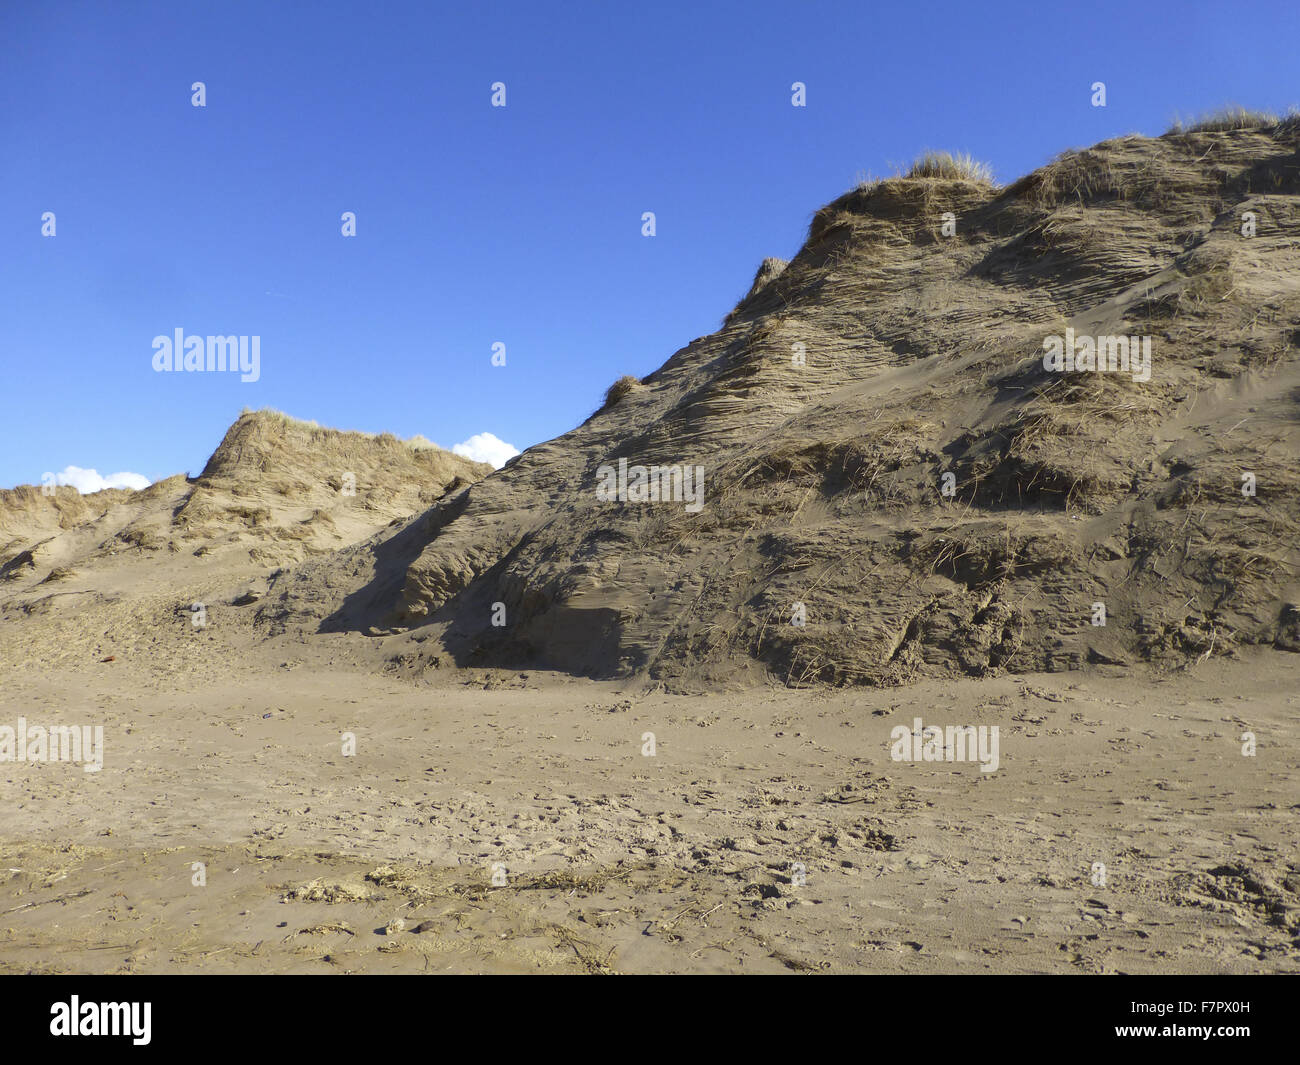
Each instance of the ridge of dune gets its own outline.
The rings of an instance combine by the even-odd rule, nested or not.
[[[66,486],[48,494],[30,485],[0,492],[0,624],[45,621],[55,629],[8,628],[10,649],[23,661],[94,654],[109,633],[119,645],[162,646],[179,610],[262,595],[271,574],[311,556],[361,540],[463,488],[492,469],[422,441],[329,429],[268,410],[244,412],[231,426],[197,478],[178,474],[138,491],[114,489],[83,496]]]
[[[982,181],[908,176],[863,184],[816,212],[806,243],[788,264],[769,259],[719,331],[693,341],[570,433],[527,450],[506,467],[395,529],[287,573],[258,615],[269,630],[394,632],[424,627],[437,637],[424,653],[466,664],[546,667],[607,678],[635,675],[692,688],[769,675],[786,683],[892,683],[914,678],[1194,660],[1250,644],[1300,651],[1300,613],[1293,528],[1300,516],[1297,331],[1300,302],[1300,123],[1293,119],[1264,128],[1122,137],[1065,155],[1003,189]],[[600,469],[618,464],[703,467],[707,489],[702,511],[598,499]],[[1133,338],[1135,372],[1053,372],[1042,364],[1050,337]],[[1135,367],[1144,342],[1152,352],[1145,381]],[[1255,237],[1240,232],[1247,211],[1259,220]]]

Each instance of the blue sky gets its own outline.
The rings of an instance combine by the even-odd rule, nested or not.
[[[7,0],[0,4],[0,340],[5,398],[0,429],[0,486],[34,482],[69,465],[158,477],[199,469],[242,407],[269,406],[334,427],[423,435],[447,447],[486,431],[522,448],[562,433],[589,415],[616,376],[651,372],[683,344],[718,327],[765,256],[797,252],[813,212],[867,173],[886,174],[928,147],[970,151],[1008,181],[1064,150],[1129,132],[1161,133],[1174,118],[1233,103],[1282,110],[1300,102],[1300,6],[1292,0],[1213,4],[1190,0],[1083,4],[924,2],[563,3],[84,3]],[[153,371],[153,337],[185,333],[260,336],[260,377]],[[1107,83],[1107,107],[1091,107],[1091,84]],[[807,107],[791,107],[792,82],[807,84]],[[357,237],[341,236],[342,212],[356,212]],[[491,107],[491,84],[505,82],[507,107]],[[642,212],[656,212],[657,235],[641,236]],[[193,82],[206,84],[206,107],[191,106]],[[55,212],[56,236],[42,236],[42,213]],[[495,342],[506,344],[506,367],[490,365]]]

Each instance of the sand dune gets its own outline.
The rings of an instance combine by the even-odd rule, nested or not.
[[[261,609],[277,629],[292,614],[334,630],[429,629],[438,653],[464,664],[547,667],[600,677],[644,676],[680,690],[704,691],[719,683],[891,683],[921,677],[1069,670],[1091,662],[1176,664],[1253,645],[1300,649],[1296,524],[1300,521],[1297,332],[1300,311],[1299,124],[1265,128],[1124,138],[1065,156],[1004,190],[973,180],[898,177],[854,190],[816,213],[807,243],[788,265],[769,259],[721,331],[688,344],[642,383],[568,434],[528,450],[506,467],[371,544],[303,566]],[[600,468],[619,465],[703,469],[705,505],[628,505],[599,498]],[[1150,355],[1144,370],[1053,372],[1042,364],[1050,338],[1107,345],[1109,336]],[[1258,233],[1243,238],[1241,218],[1254,214]],[[504,603],[508,624],[492,625],[495,602]],[[1096,603],[1105,604],[1107,624],[1092,624]],[[790,624],[799,603],[807,624]]]
[[[689,343],[644,380],[621,381],[587,422],[493,470],[420,442],[326,429],[265,410],[239,416],[200,475],[88,496],[24,487],[0,493],[0,755],[48,727],[102,729],[102,762],[0,759],[0,971],[1163,972],[1300,972],[1297,524],[1299,520],[1300,122],[1261,127],[1123,138],[1067,155],[1005,189],[963,170],[871,182],[822,208],[793,260],[768,259],[718,332]],[[927,726],[997,742],[996,760],[929,758]],[[1051,368],[1053,338],[1072,353],[1123,348],[1129,369]],[[635,496],[639,468],[669,500],[643,505]]]

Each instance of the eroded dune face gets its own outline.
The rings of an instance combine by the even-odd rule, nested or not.
[[[491,469],[431,446],[401,442],[393,436],[334,431],[268,411],[243,414],[232,426],[199,477],[173,476],[140,491],[112,490],[82,496],[69,486],[47,493],[30,485],[0,493],[0,624],[45,621],[47,625],[6,627],[6,648],[17,661],[83,663],[102,647],[137,647],[156,659],[160,648],[190,628],[175,616],[200,602],[205,610],[240,599],[246,606],[265,592],[268,574],[318,553],[331,552],[423,511],[448,492],[456,492]]]
[[[1062,158],[1005,189],[958,180],[898,178],[855,189],[816,214],[807,243],[787,266],[770,259],[722,329],[679,350],[656,372],[581,425],[368,544],[297,567],[264,608],[264,621],[374,631],[431,625],[458,662],[532,664],[600,675],[634,674],[689,684],[770,672],[786,682],[887,683],[913,676],[1066,669],[1082,663],[1195,658],[1253,642],[1300,650],[1296,565],[1300,288],[1300,127],[1293,121],[1270,129],[1120,138]],[[600,493],[601,469],[703,467],[704,507]]]
[[[172,477],[141,492],[0,492],[0,620],[153,599],[113,625],[158,627],[182,599],[230,600],[251,589],[250,634],[423,630],[419,653],[474,665],[526,665],[600,676],[637,675],[689,688],[772,676],[787,683],[891,683],[917,676],[976,675],[1197,658],[1253,643],[1300,651],[1297,549],[1300,364],[1300,124],[1118,140],[1065,156],[1003,190],[978,181],[902,177],[860,187],[821,209],[794,260],[768,259],[719,332],[693,341],[642,382],[624,381],[583,425],[516,458],[501,471],[391,437],[336,432],[264,411],[239,418],[198,478]]]

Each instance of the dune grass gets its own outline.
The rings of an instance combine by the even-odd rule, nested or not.
[[[604,403],[605,408],[611,407],[640,386],[640,381],[637,377],[630,375],[624,375],[616,380],[606,391]]]
[[[954,153],[943,151],[926,151],[917,158],[903,177],[908,178],[936,178],[950,180],[958,180],[990,185],[995,184],[992,168],[989,164],[975,159],[967,153]]]
[[[1213,132],[1252,129],[1264,129],[1278,126],[1282,121],[1282,117],[1272,112],[1245,109],[1239,106],[1234,105],[1212,112],[1206,113],[1186,123],[1180,118],[1176,118],[1168,133],[1175,134]]]

